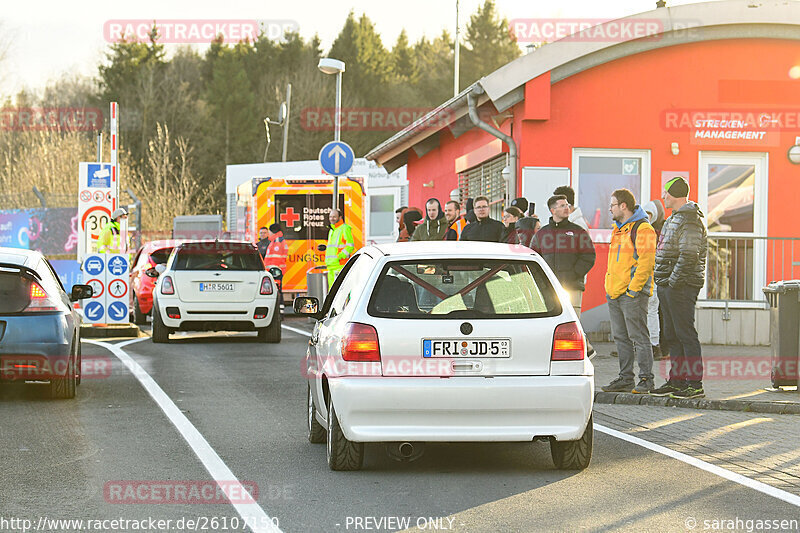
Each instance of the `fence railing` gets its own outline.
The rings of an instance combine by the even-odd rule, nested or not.
[[[773,281],[800,278],[800,238],[780,237],[734,236],[727,237],[717,236],[709,236],[708,241],[706,284],[706,300],[735,301],[766,301],[760,288]]]

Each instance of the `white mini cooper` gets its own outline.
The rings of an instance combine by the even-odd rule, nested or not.
[[[152,269],[158,277],[154,293],[152,342],[168,342],[170,333],[177,331],[257,331],[259,340],[276,343],[281,341],[281,315],[277,299],[278,290],[272,275],[265,268],[255,246],[250,242],[227,241],[200,241],[182,243],[174,249],[165,265],[158,265]]]

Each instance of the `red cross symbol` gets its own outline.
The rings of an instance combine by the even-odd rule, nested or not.
[[[293,227],[295,223],[300,219],[300,215],[294,212],[293,207],[288,207],[284,213],[279,216],[280,220],[286,223],[288,227]]]

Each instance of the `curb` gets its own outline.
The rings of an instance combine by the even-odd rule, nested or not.
[[[82,338],[123,338],[128,337],[135,338],[139,336],[140,328],[134,324],[124,325],[117,325],[102,327],[94,326],[85,324],[80,326],[80,334]]]
[[[712,410],[737,411],[744,412],[776,414],[800,414],[800,403],[788,402],[773,402],[738,400],[681,399],[676,399],[668,397],[659,397],[642,394],[603,392],[596,392],[594,402],[600,404],[633,405],[644,405]]]

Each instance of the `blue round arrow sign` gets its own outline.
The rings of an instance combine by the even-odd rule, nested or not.
[[[102,320],[104,313],[104,308],[102,304],[95,301],[93,301],[86,304],[84,310],[84,315],[88,321],[96,322]]]
[[[346,174],[352,167],[355,159],[353,149],[346,143],[339,141],[331,141],[323,146],[319,154],[319,161],[324,171],[329,175],[338,176]]]
[[[128,320],[129,316],[128,308],[124,302],[116,301],[111,303],[108,309],[108,313],[110,320],[120,322]]]

